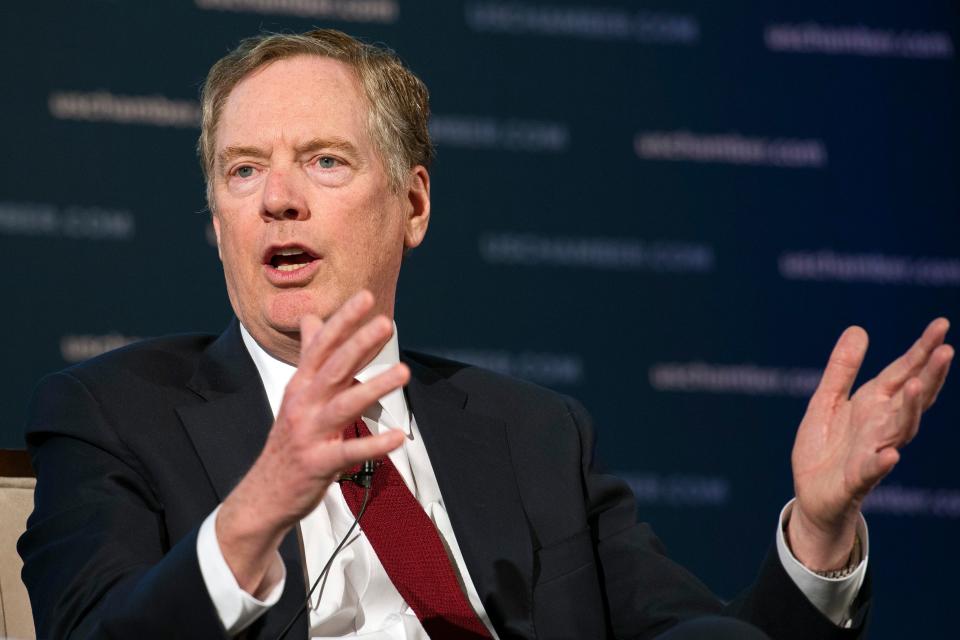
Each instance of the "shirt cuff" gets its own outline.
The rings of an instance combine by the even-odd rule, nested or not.
[[[216,534],[215,524],[219,506],[202,522],[197,539],[197,552],[200,570],[206,587],[226,633],[231,636],[239,633],[279,601],[285,584],[286,572],[285,565],[277,551],[273,566],[267,574],[280,575],[279,579],[264,601],[256,598],[241,588],[223,556]]]
[[[781,512],[776,537],[776,544],[779,558],[786,572],[801,591],[814,606],[837,626],[849,627],[851,623],[851,606],[856,598],[864,582],[869,552],[869,542],[866,524],[861,513],[856,532],[861,542],[862,560],[852,573],[841,578],[829,578],[818,575],[798,561],[787,544],[784,530],[793,508],[795,499],[788,502]]]

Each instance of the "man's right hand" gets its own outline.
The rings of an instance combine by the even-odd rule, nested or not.
[[[224,557],[241,588],[258,598],[266,595],[278,580],[275,552],[288,530],[317,507],[330,485],[342,471],[365,460],[382,457],[403,443],[403,432],[389,429],[380,435],[344,440],[342,430],[385,394],[406,384],[410,370],[400,363],[362,384],[354,383],[354,375],[377,354],[394,332],[391,320],[382,315],[366,320],[375,302],[371,292],[361,290],[324,322],[315,316],[305,316],[301,323],[301,351],[297,371],[286,388],[279,412],[263,450],[253,466],[222,504],[216,519],[216,535]]]

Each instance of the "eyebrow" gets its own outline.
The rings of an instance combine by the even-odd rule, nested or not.
[[[301,155],[327,148],[338,150],[351,155],[355,156],[359,155],[357,148],[354,144],[345,139],[337,137],[326,138],[322,137],[316,137],[294,148],[297,155]]]
[[[250,156],[260,158],[266,157],[267,153],[263,149],[252,146],[229,146],[217,153],[217,166],[222,166],[237,157],[244,156]]]
[[[337,137],[328,138],[322,137],[317,137],[295,147],[294,151],[299,156],[323,149],[334,149],[349,154],[355,158],[359,157],[357,146],[345,139]],[[267,151],[259,147],[253,146],[233,145],[225,148],[217,154],[217,164],[221,167],[238,157],[247,156],[257,158],[265,158],[269,155]]]

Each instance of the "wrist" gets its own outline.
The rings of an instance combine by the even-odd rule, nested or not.
[[[256,597],[263,589],[265,583],[271,580],[270,570],[274,563],[276,552],[286,532],[290,527],[282,524],[269,522],[262,513],[247,508],[235,491],[224,501],[218,512],[213,526],[222,555],[239,586],[245,591]]]
[[[857,541],[856,526],[858,514],[842,518],[835,524],[826,527],[812,519],[795,503],[785,525],[785,539],[792,553],[809,570],[822,575],[829,575],[848,569],[856,551],[855,547]]]

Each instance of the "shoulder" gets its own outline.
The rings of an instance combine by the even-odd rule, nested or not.
[[[121,426],[125,429],[146,431],[145,426],[171,415],[168,409],[196,398],[188,384],[197,368],[200,356],[217,337],[204,334],[183,334],[143,340],[103,354],[46,376],[36,385],[30,402],[25,430],[29,442],[51,432],[74,435],[85,440],[101,443],[114,441],[113,430]],[[108,424],[113,426],[109,429],[101,428]]]
[[[217,339],[216,335],[199,333],[185,333],[146,339],[105,353],[67,368],[53,375],[72,377],[87,386],[109,386],[115,383],[127,386],[141,382],[163,386],[184,386],[196,369],[200,356]]]

